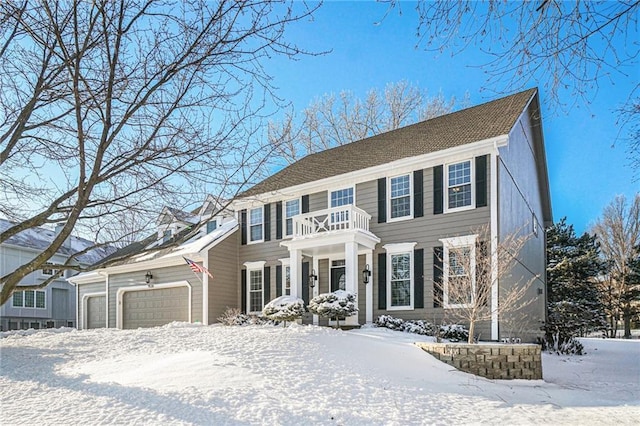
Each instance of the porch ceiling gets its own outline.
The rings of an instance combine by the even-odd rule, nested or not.
[[[339,253],[344,253],[345,249],[345,243],[350,242],[355,242],[358,246],[358,253],[362,254],[374,249],[381,240],[371,232],[359,230],[345,231],[327,232],[281,242],[280,245],[286,247],[290,250],[295,249],[300,250],[305,256],[326,256]]]

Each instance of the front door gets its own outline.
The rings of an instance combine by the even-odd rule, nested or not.
[[[331,292],[338,290],[346,290],[346,281],[345,260],[333,260],[331,263]]]

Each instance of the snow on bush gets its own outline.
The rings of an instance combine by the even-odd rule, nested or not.
[[[268,318],[275,321],[283,321],[285,326],[287,321],[293,321],[301,317],[306,312],[303,299],[292,296],[285,295],[274,299],[265,306],[262,312]]]
[[[562,336],[560,332],[556,332],[549,337],[545,337],[542,343],[543,348],[542,349],[550,353],[569,355],[584,355],[584,348],[581,342],[574,337],[570,337]]]
[[[468,339],[468,331],[464,326],[456,324],[444,324],[439,327],[424,320],[404,320],[388,315],[380,315],[375,322],[376,326],[400,331],[429,336],[435,336],[439,333],[439,337],[453,341],[460,341]]]
[[[442,324],[440,327],[440,337],[452,341],[468,341],[469,333],[467,329],[463,326],[458,324]]]
[[[309,311],[316,315],[331,319],[335,319],[337,323],[337,327],[339,327],[339,320],[346,317],[356,315],[358,311],[356,304],[356,295],[352,293],[342,290],[338,290],[331,293],[326,293],[320,294],[312,299],[309,304]]]
[[[221,324],[228,326],[261,325],[271,323],[269,319],[255,315],[249,315],[241,312],[241,310],[237,308],[227,308],[227,309],[218,320]]]

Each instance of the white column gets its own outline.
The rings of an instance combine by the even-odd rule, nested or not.
[[[209,278],[208,274],[202,272],[203,280],[203,286],[202,293],[203,291],[202,312],[202,325],[209,325]],[[209,258],[208,251],[205,251],[203,258],[203,265],[206,270],[209,270]]]
[[[301,264],[302,256],[300,250],[296,249],[290,249],[290,268],[291,290],[291,296],[298,297],[302,297],[302,271]]]
[[[312,260],[312,267],[318,277],[320,276],[319,265],[319,260],[317,256],[314,256]],[[320,281],[319,278],[313,290],[312,298],[319,295],[319,289]],[[319,319],[318,315],[313,315],[313,322],[314,326],[319,324]]]
[[[358,257],[357,244],[354,242],[345,242],[345,270],[346,280],[345,285],[346,291],[356,294],[356,306],[358,301],[358,280],[359,276],[358,263]],[[345,325],[359,325],[358,316],[354,315],[346,318]]]
[[[499,317],[498,313],[499,305],[499,285],[497,277],[498,260],[497,257],[498,231],[498,166],[497,147],[495,152],[490,154],[490,217],[491,251],[492,255],[491,264],[491,310],[491,340],[498,340],[499,336]]]
[[[369,250],[365,255],[365,262],[369,267],[372,272],[371,276],[369,278],[369,283],[365,285],[366,289],[366,319],[366,323],[373,323],[373,261],[373,250]]]

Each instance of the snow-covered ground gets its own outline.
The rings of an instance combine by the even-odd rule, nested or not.
[[[172,324],[161,328],[124,331],[114,330],[14,332],[1,334],[0,424],[207,424],[367,425],[388,424],[636,424],[640,416],[640,341],[583,339],[588,355],[577,357],[543,355],[544,381],[503,381],[482,379],[453,369],[414,346],[413,342],[430,338],[377,328],[366,328],[346,332],[321,327],[293,325],[287,328],[266,326],[231,327]]]

